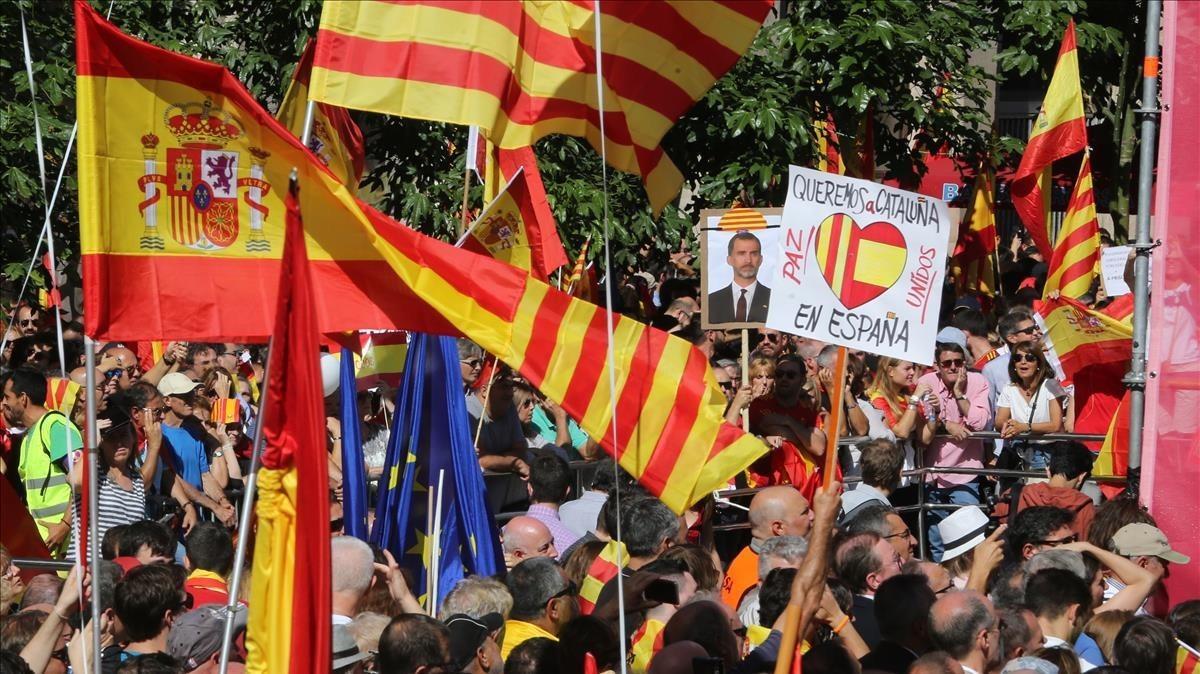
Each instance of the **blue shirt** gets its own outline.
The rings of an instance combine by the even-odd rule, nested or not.
[[[170,462],[172,468],[178,476],[198,489],[203,490],[202,476],[209,471],[208,458],[201,440],[190,430],[185,426],[175,428],[163,424],[162,429],[164,437],[164,448],[169,450],[165,456]]]

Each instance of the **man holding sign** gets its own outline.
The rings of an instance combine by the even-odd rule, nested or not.
[[[949,212],[943,201],[868,181],[792,166],[789,175],[789,192],[783,215],[780,260],[773,283],[775,291],[766,321],[768,327],[838,345],[924,364],[932,363],[950,228]]]

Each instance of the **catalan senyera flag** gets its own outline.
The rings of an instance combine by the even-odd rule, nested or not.
[[[579,603],[582,614],[589,615],[593,612],[601,591],[606,583],[617,575],[628,562],[628,556],[623,542],[611,540],[605,546],[589,568],[588,573],[581,585],[579,592]]]
[[[566,291],[569,294],[575,295],[575,288],[582,282],[585,269],[587,265],[587,255],[591,239],[589,235],[582,245],[573,266],[567,282]]]
[[[817,139],[818,151],[816,168],[821,171],[845,175],[846,167],[841,156],[841,144],[837,134],[836,124],[831,113],[827,113],[823,118],[818,117],[814,124],[814,131]]]
[[[1089,151],[1085,151],[1076,183],[1049,263],[1047,277],[1043,293],[1048,298],[1055,290],[1062,295],[1077,299],[1089,291],[1096,277],[1100,256],[1100,243]]]
[[[988,170],[982,170],[977,173],[970,205],[959,228],[959,237],[951,258],[951,275],[955,280],[958,294],[974,293],[993,297],[996,291],[994,256],[997,246],[997,233],[995,221],[995,204],[993,190],[993,174]]]
[[[549,232],[543,227],[544,219],[539,217],[535,205],[533,181],[525,165],[517,165],[504,187],[486,206],[474,223],[464,241],[464,248],[483,254],[487,254],[530,273],[541,280],[547,280],[550,272],[567,262],[551,215]],[[537,172],[536,163],[529,148],[525,148],[532,163],[532,171]],[[545,212],[549,211],[543,186],[540,191]],[[541,187],[540,178],[536,178],[537,186]]]
[[[633,659],[629,670],[635,674],[643,674],[647,671],[652,658],[663,648],[665,622],[655,619],[647,619],[635,632],[631,639],[630,651]]]
[[[293,166],[306,188],[300,198],[309,223],[305,234],[314,281],[318,327],[325,334],[362,329],[410,329],[452,335],[458,331],[409,290],[396,284],[394,273],[373,248],[362,226],[347,227],[341,215],[354,206],[354,193],[260,105],[242,85],[221,66],[159,49],[124,34],[95,14],[87,3],[76,4],[79,143],[79,202],[86,334],[104,341],[195,340],[246,342],[265,341],[272,333],[284,224],[284,193]]]
[[[275,294],[255,287],[280,267],[269,255],[200,255],[173,241],[170,254],[141,254],[151,262],[146,276],[195,274],[223,270],[254,292],[229,308],[207,307],[198,312],[193,301],[218,280],[189,278],[174,287],[186,299],[172,315],[154,305],[157,315],[146,317],[145,283],[131,283],[140,290],[117,314],[112,305],[120,287],[109,271],[140,253],[137,235],[119,231],[114,214],[127,178],[134,183],[141,163],[115,160],[107,152],[125,153],[139,125],[174,122],[186,137],[195,133],[249,136],[240,142],[273,149],[258,171],[281,186],[294,165],[305,187],[298,199],[312,226],[305,232],[313,281],[316,318],[320,333],[343,332],[375,323],[428,323],[435,334],[463,334],[523,374],[529,382],[557,403],[649,490],[680,513],[768,450],[761,441],[724,422],[725,401],[703,354],[688,342],[622,316],[612,325],[616,389],[610,388],[608,349],[606,313],[600,308],[557,291],[522,270],[420,234],[360,202],[304,147],[261,109],[228,72],[216,66],[151,47],[114,29],[83,2],[77,5],[79,58],[81,229],[84,233],[85,275],[90,254],[94,297],[89,334],[113,332],[114,321],[153,340],[172,334],[279,334],[259,312],[245,312],[244,305],[275,299]],[[175,181],[195,178],[183,168],[221,162],[202,148],[187,147],[167,157]],[[101,235],[122,235],[124,256],[113,254]],[[197,182],[187,199],[188,213],[207,214],[193,208],[195,193],[208,194]],[[185,113],[169,100],[207,101]],[[268,238],[264,227],[259,235],[277,250],[282,238]],[[240,264],[210,267],[215,258],[227,263],[236,257]],[[363,288],[387,288],[368,297]],[[135,79],[128,74],[141,68],[149,69]],[[179,225],[214,223],[184,219]]]
[[[874,180],[874,141],[873,104],[861,118],[854,138],[846,142],[839,136],[836,123],[832,113],[827,113],[823,119],[819,117],[814,123],[814,133],[817,139],[817,170],[855,177],[867,180]]]
[[[1104,440],[1092,468],[1092,475],[1099,478],[1128,475],[1130,411],[1129,413],[1130,394],[1126,390],[1106,431]]]
[[[1065,29],[1055,69],[1042,106],[1035,121],[1019,167],[1012,180],[1010,187],[1013,206],[1044,258],[1050,260],[1053,250],[1049,236],[1050,182],[1053,162],[1084,150],[1087,144],[1086,129],[1074,24],[1072,19]]]
[[[403,3],[331,0],[323,4],[310,94],[316,99],[339,106],[415,118],[477,126],[501,149],[528,147],[547,134],[560,133],[586,138],[593,147],[600,149],[595,22],[600,20],[606,154],[612,167],[641,175],[655,213],[679,193],[683,177],[658,145],[666,132],[738,59],[752,41],[773,3],[768,0],[689,1],[685,2],[632,1],[599,3],[599,16],[592,2],[520,2],[516,0],[419,1]]]
[[[48,409],[60,412],[69,416],[73,411],[81,386],[77,383],[69,379],[58,377],[48,377],[47,397],[45,405]]]
[[[318,103],[315,107],[308,147],[345,184],[352,188],[356,188],[361,179],[365,162],[365,152],[363,134],[346,109],[324,103]],[[315,47],[315,40],[310,39],[296,67],[290,84],[279,107],[276,117],[298,138],[302,136],[309,97],[308,93]]]
[[[250,604],[256,608],[250,612],[246,640],[246,672],[278,674],[329,671],[331,663],[331,554],[328,529],[329,509],[325,422],[312,275],[307,257],[295,182],[289,190],[283,258],[280,270],[275,336],[270,353],[267,406],[264,412],[265,447],[258,479],[257,522]]]
[[[1175,663],[1175,674],[1200,674],[1200,654],[1177,639],[1177,653]]]

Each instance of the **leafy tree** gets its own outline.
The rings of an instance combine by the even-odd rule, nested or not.
[[[638,177],[609,170],[609,208],[615,261],[629,264],[639,244],[649,242],[661,253],[679,248],[702,208],[743,204],[782,205],[788,164],[813,165],[815,158],[814,120],[828,112],[836,120],[844,154],[854,145],[864,119],[874,127],[876,163],[902,184],[914,184],[923,173],[926,152],[945,150],[970,159],[994,147],[986,105],[993,78],[1024,77],[1044,83],[1068,15],[1078,18],[1085,87],[1092,110],[1105,117],[1122,140],[1132,139],[1130,70],[1137,50],[1137,18],[1118,0],[1065,0],[1055,3],[979,0],[946,3],[939,0],[808,0],[780,3],[782,14],[769,20],[744,57],[669,131],[662,144],[687,179],[682,207],[668,206],[657,220],[652,218]],[[0,62],[8,75],[0,79],[0,149],[6,161],[0,171],[0,260],[6,282],[20,281],[45,214],[33,134],[33,114],[19,38],[21,10],[28,21],[48,177],[57,176],[75,116],[73,10],[68,0],[20,0],[0,4],[0,31],[11,38],[0,45]],[[276,107],[305,42],[314,32],[321,8],[317,0],[276,3],[257,0],[123,0],[112,7],[112,20],[125,31],[163,47],[222,63],[231,69],[270,110]],[[448,238],[460,217],[466,132],[462,127],[354,112],[366,134],[369,169],[360,193],[385,211],[430,234]],[[603,207],[600,157],[580,139],[555,135],[537,143],[539,163],[570,256],[589,235],[599,239]],[[75,260],[79,249],[73,166],[68,166],[53,220],[60,259]],[[995,76],[970,57],[1000,44]],[[1002,139],[995,146],[1020,149],[1023,139]],[[481,207],[481,187],[471,190],[472,208]],[[1121,146],[1120,158],[1135,156],[1128,144]],[[91,0],[100,11],[109,9],[105,0]]]

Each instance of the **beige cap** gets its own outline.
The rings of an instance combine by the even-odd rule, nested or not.
[[[194,381],[184,374],[179,372],[174,372],[166,375],[160,380],[157,387],[160,394],[165,396],[186,394],[196,389],[201,384]]]
[[[1148,556],[1156,556],[1169,562],[1180,564],[1186,564],[1190,561],[1189,557],[1171,549],[1170,545],[1166,536],[1160,529],[1145,523],[1133,523],[1125,526],[1118,530],[1112,539],[1116,554],[1127,557]]]

